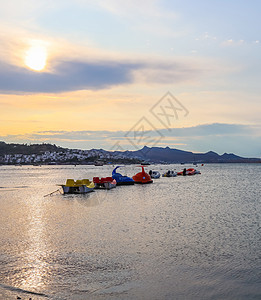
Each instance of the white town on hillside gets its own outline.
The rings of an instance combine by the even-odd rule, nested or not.
[[[90,150],[68,149],[62,151],[56,152],[46,151],[41,154],[6,154],[0,157],[0,163],[5,164],[50,164],[72,162],[78,163],[85,162],[92,162],[96,160],[102,160],[106,161],[115,160],[121,160],[128,159],[125,154],[117,153],[111,153],[106,151],[94,149]]]

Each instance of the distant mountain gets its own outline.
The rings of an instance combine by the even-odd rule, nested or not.
[[[148,147],[146,146],[139,150],[135,151],[108,151],[101,149],[84,150],[63,148],[50,144],[8,144],[4,142],[0,142],[0,162],[5,164],[26,163],[33,163],[31,162],[43,163],[52,161],[58,163],[90,163],[98,159],[105,161],[103,162],[124,163],[140,163],[144,162],[155,163],[228,163],[261,162],[261,158],[246,158],[238,156],[232,153],[225,153],[220,155],[212,151],[204,153],[194,153],[190,151],[185,151],[177,149],[157,147]]]
[[[261,162],[261,159],[257,158],[247,158],[241,157],[231,153],[230,154],[224,153],[223,156],[211,151],[204,153],[194,153],[189,151],[185,151],[177,149],[173,149],[168,147],[164,148],[158,147],[154,147],[150,148],[146,146],[141,149],[136,151],[126,151],[121,153],[130,157],[136,157],[144,160],[149,162],[168,163],[219,163],[238,162],[236,163],[245,162]]]

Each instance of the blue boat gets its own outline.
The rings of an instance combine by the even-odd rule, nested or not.
[[[134,180],[131,178],[127,176],[123,176],[123,175],[119,173],[118,174],[116,170],[122,166],[117,166],[112,172],[112,178],[116,180],[117,181],[117,185],[134,185]]]

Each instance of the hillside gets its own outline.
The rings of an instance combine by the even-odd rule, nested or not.
[[[18,144],[12,143],[8,144],[4,142],[0,141],[0,155],[11,154],[24,154],[28,155],[33,154],[39,154],[43,153],[47,151],[53,152],[55,151],[59,151],[68,150],[65,148],[59,147],[55,145],[42,143],[44,144]]]
[[[221,155],[211,151],[204,153],[194,153],[189,151],[185,151],[177,149],[173,149],[168,147],[164,148],[158,147],[154,147],[150,148],[145,146],[145,147],[139,150],[135,151],[126,151],[122,154],[132,157],[137,157],[146,161],[160,163],[220,163],[232,163],[257,162],[261,162],[260,158],[247,158],[241,157],[231,153],[229,154],[225,153]]]
[[[105,163],[140,163],[144,162],[155,163],[230,163],[261,162],[260,158],[246,158],[238,156],[232,153],[225,153],[220,155],[212,151],[204,153],[194,153],[190,151],[185,151],[177,149],[157,147],[150,148],[146,146],[139,150],[135,151],[108,151],[101,149],[84,150],[63,148],[55,145],[49,144],[8,144],[4,142],[0,142],[0,163],[5,164],[10,164],[53,163],[63,164],[76,163],[86,164],[89,163],[93,163],[97,160],[101,160]]]

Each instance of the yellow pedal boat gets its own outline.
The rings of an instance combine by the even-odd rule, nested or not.
[[[76,180],[75,182],[74,179],[67,179],[66,183],[65,185],[61,185],[63,190],[64,194],[81,194],[88,193],[94,190],[95,184],[88,179]]]

